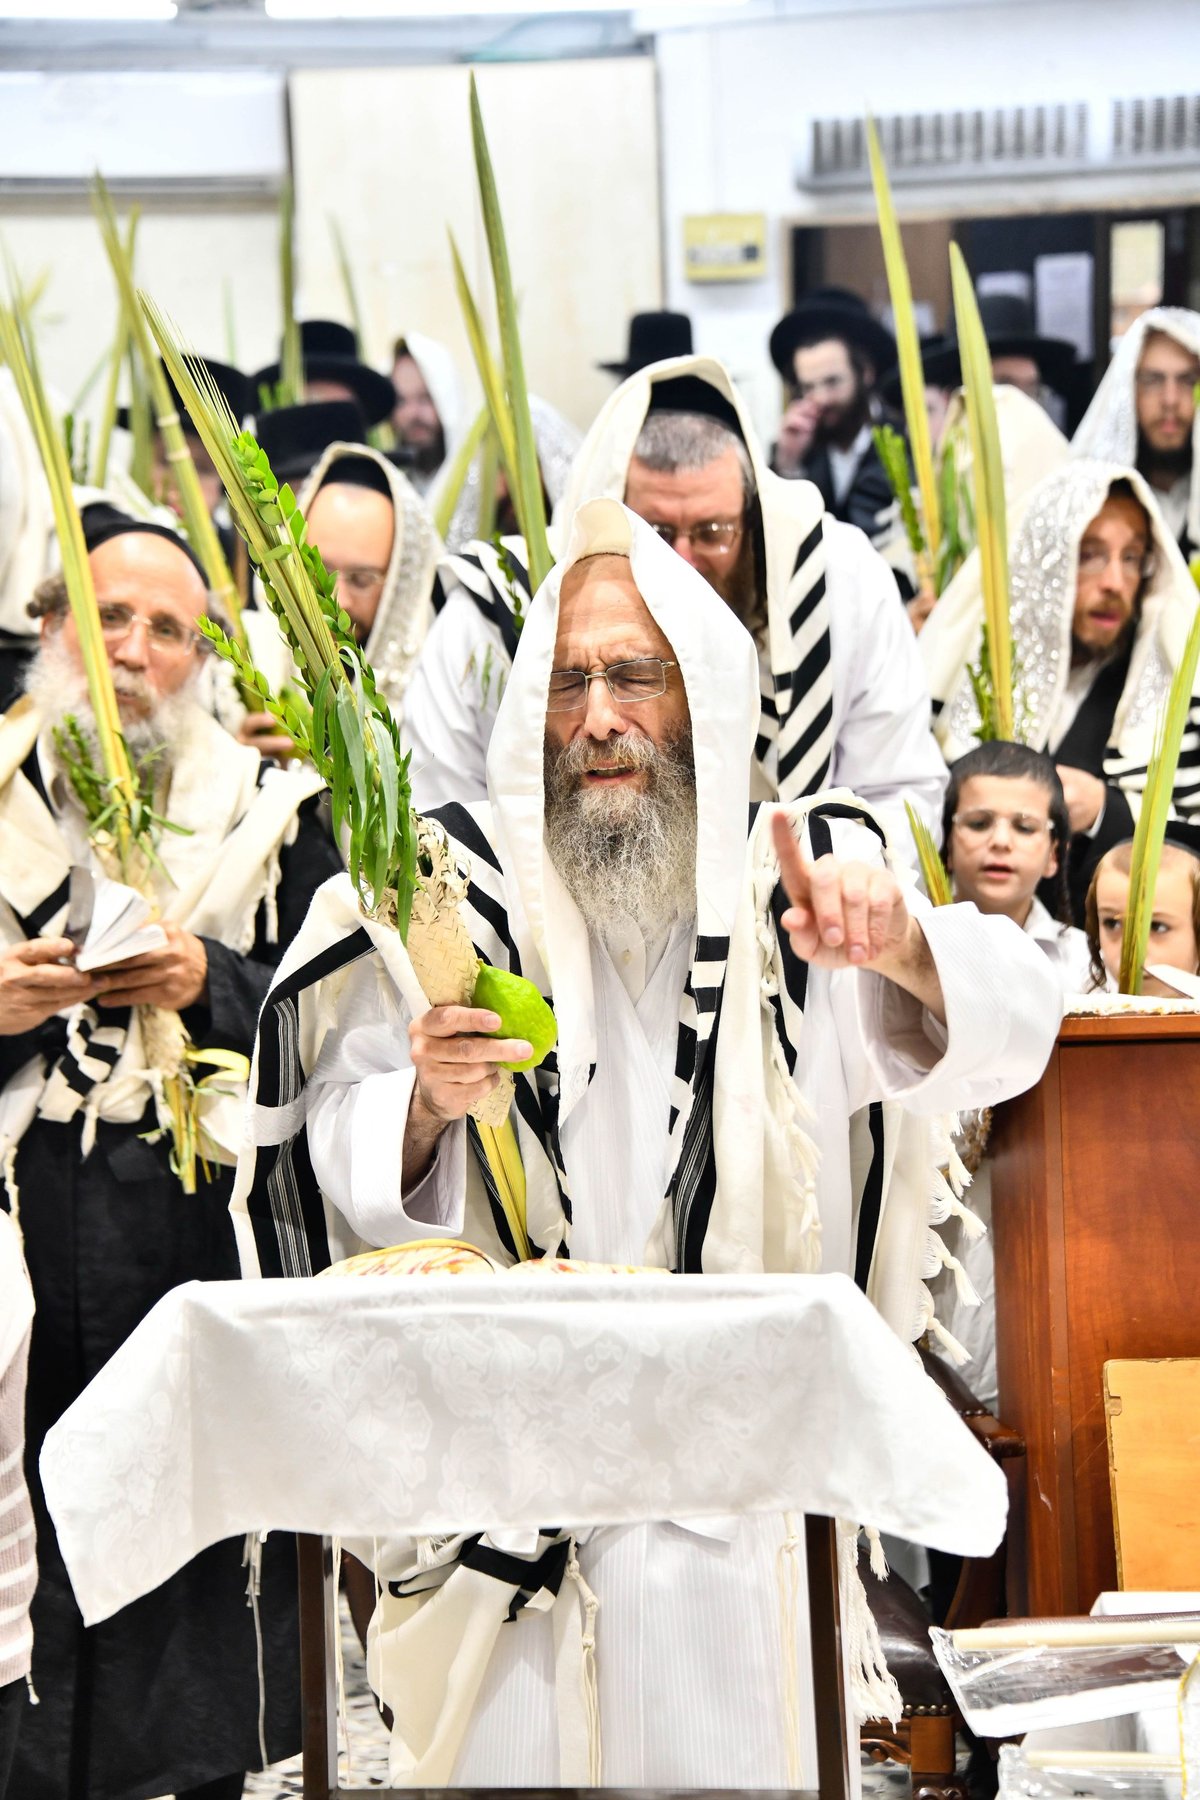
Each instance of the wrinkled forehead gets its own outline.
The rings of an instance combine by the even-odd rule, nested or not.
[[[672,657],[672,646],[636,584],[629,559],[612,553],[582,559],[565,572],[560,590],[555,649],[556,667],[581,667],[643,656]]]

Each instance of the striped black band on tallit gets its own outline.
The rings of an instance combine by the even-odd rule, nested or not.
[[[477,544],[456,558],[459,563],[467,565],[472,574],[461,582],[483,616],[497,631],[510,662],[515,655],[519,636],[518,608],[522,614],[528,607],[532,594],[529,570],[506,545],[499,550],[493,545]]]
[[[787,665],[764,674],[760,699],[760,723],[755,755],[765,767],[773,748],[775,752],[774,783],[782,800],[797,800],[828,786],[833,752],[832,670],[823,522],[820,518],[799,546],[785,597],[789,611]]]
[[[331,1263],[323,1203],[309,1156],[306,1125],[302,1119],[294,1134],[279,1144],[262,1145],[255,1152],[251,1185],[246,1202],[263,1277],[308,1277]],[[258,1039],[258,1076],[253,1105],[270,1110],[299,1102],[306,1078],[300,1055],[299,998],[304,990],[372,952],[370,936],[361,927],[304,964],[269,992],[260,1015]]]

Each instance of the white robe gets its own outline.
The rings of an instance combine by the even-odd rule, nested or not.
[[[927,684],[917,647],[890,570],[858,529],[827,517],[823,521],[827,554],[834,749],[827,786],[848,788],[878,812],[897,846],[910,842],[903,804],[906,797],[938,832],[946,769],[931,732]],[[465,803],[485,797],[487,748],[503,694],[508,661],[498,632],[463,589],[454,588],[428,632],[406,696],[406,732],[412,751],[411,775],[415,804],[422,811],[456,800]]]
[[[579,1549],[584,1576],[599,1599],[597,1655],[605,1783],[633,1787],[788,1787],[777,1556],[788,1529],[782,1516],[659,1524],[600,1531]],[[847,1270],[853,1265],[848,1117],[874,1097],[900,1098],[921,1114],[987,1103],[1038,1078],[1054,1007],[1031,944],[1006,920],[987,920],[965,905],[922,914],[947,1001],[948,1032],[894,986],[867,972],[811,970],[795,1079],[812,1111],[812,1136],[820,1154],[818,1186],[824,1268]],[[593,941],[591,958],[599,1056],[594,1079],[563,1125],[562,1148],[573,1200],[572,1253],[582,1257],[639,1264],[663,1193],[667,1154],[667,1113],[681,988],[691,951],[691,929],[677,929],[644,955],[631,931],[610,952]],[[448,1128],[428,1177],[403,1198],[402,1142],[413,1083],[403,1011],[373,959],[354,968],[339,1000],[339,1029],[326,1044],[308,1087],[309,1148],[320,1187],[365,1240],[380,1245],[462,1231],[466,1128]],[[551,1619],[527,1612],[502,1630],[453,1775],[455,1785],[554,1785],[560,1778]],[[804,1588],[796,1617],[803,1771],[810,1784],[815,1778]],[[842,822],[835,832],[835,852],[878,856],[872,837],[860,826]]]

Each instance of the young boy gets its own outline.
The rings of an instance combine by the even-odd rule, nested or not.
[[[1083,993],[1094,985],[1085,934],[1064,921],[1069,919],[1065,872],[1065,848],[1069,839],[1068,809],[1053,759],[1016,742],[994,741],[981,744],[952,764],[943,815],[944,854],[957,900],[972,901],[981,912],[1007,915],[1037,941],[1059,973],[1064,993]],[[1042,881],[1055,882],[1058,920],[1036,895]]]
[[[1086,936],[1074,926],[1057,921],[1036,894],[1040,882],[1054,881],[1060,920],[1070,918],[1064,867],[1069,828],[1064,792],[1052,758],[1014,742],[991,740],[952,763],[943,816],[943,853],[957,901],[972,901],[981,912],[1005,914],[1032,936],[1054,965],[1065,995],[1085,992],[1093,986]],[[964,1373],[975,1395],[991,1410],[997,1404],[994,1279],[994,1254],[990,1232],[972,1241],[953,1219],[940,1229],[944,1243],[962,1265],[981,1300],[978,1306],[967,1305],[958,1295],[951,1271],[939,1276],[932,1288],[938,1320],[973,1358]],[[991,1219],[990,1173],[985,1153],[988,1114],[964,1121],[968,1167],[980,1157],[965,1202],[988,1227]]]
[[[1183,835],[1181,827],[1171,824],[1162,851],[1145,960],[1146,970],[1181,970],[1180,980],[1144,972],[1140,989],[1145,997],[1200,998],[1200,843],[1189,834],[1187,843],[1170,841]],[[1115,845],[1099,862],[1088,891],[1085,910],[1086,933],[1096,985],[1117,988],[1131,867],[1131,843]]]

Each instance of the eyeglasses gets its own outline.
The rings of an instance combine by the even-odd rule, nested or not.
[[[341,569],[330,569],[329,573],[335,576],[339,584],[352,594],[361,597],[371,593],[381,586],[386,578],[386,572],[377,569],[360,567]]]
[[[1023,813],[1008,815],[980,808],[953,814],[953,824],[967,835],[982,839],[991,835],[999,822],[1008,823],[1017,836],[1032,839],[1046,834],[1053,835],[1054,827],[1050,820]]]
[[[1138,371],[1135,378],[1137,390],[1144,394],[1157,394],[1162,392],[1169,386],[1186,393],[1190,393],[1200,381],[1200,364],[1194,369],[1185,373],[1180,373],[1156,370]]]
[[[181,656],[193,650],[202,641],[198,633],[173,616],[161,613],[147,617],[122,604],[103,603],[98,606],[101,629],[106,642],[113,645],[125,641],[137,625],[144,627],[151,650],[163,656]]]
[[[743,531],[743,520],[714,520],[684,529],[665,523],[647,521],[651,529],[671,547],[675,548],[680,540],[687,542],[698,557],[722,558],[728,555]]]
[[[1153,574],[1156,566],[1153,556],[1143,551],[1130,550],[1121,554],[1119,559],[1123,575],[1135,580],[1147,579]],[[1079,572],[1086,574],[1100,574],[1106,569],[1110,561],[1110,553],[1106,547],[1085,545],[1080,548],[1078,560]]]
[[[615,664],[595,673],[573,670],[553,671],[550,679],[547,712],[576,710],[586,705],[591,681],[602,679],[606,682],[611,698],[622,704],[636,704],[662,695],[666,688],[666,671],[679,665],[653,657]]]

